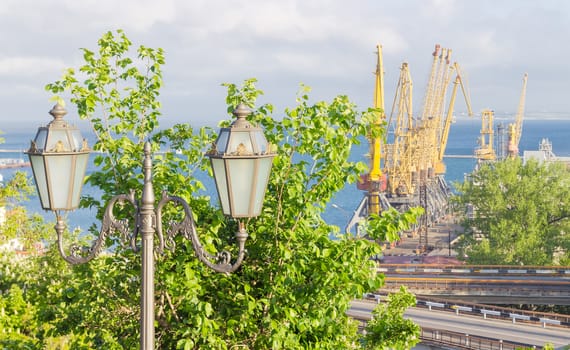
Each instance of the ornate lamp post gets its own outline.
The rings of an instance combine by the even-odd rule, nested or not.
[[[69,255],[64,251],[63,236],[66,226],[61,212],[78,208],[80,195],[90,150],[78,129],[63,120],[66,110],[57,103],[50,113],[55,118],[47,126],[39,128],[28,152],[42,208],[55,212],[57,220],[55,227],[59,251],[64,260],[71,264],[87,263],[100,253],[108,236],[118,232],[123,240],[127,241],[135,252],[141,251],[142,262],[141,309],[141,350],[154,349],[154,237],[158,238],[157,252],[163,252],[164,248],[173,248],[173,237],[179,233],[189,239],[199,260],[217,272],[229,273],[235,271],[242,263],[245,253],[245,242],[248,236],[244,225],[240,222],[236,237],[239,249],[237,258],[232,264],[230,252],[223,251],[213,255],[205,251],[200,242],[190,207],[184,199],[164,193],[156,206],[152,181],[151,143],[145,143],[143,164],[144,182],[140,204],[132,193],[114,196],[106,206],[100,234],[90,247],[71,246]],[[260,214],[274,155],[271,151],[261,129],[253,126],[244,118],[252,112],[241,103],[233,113],[237,118],[230,127],[222,129],[214,146],[207,154],[211,160],[220,201],[224,214],[234,218],[254,217]],[[165,237],[162,228],[162,210],[170,201],[183,207],[184,215],[182,221],[171,226]],[[134,231],[130,232],[125,224],[114,217],[113,208],[117,202],[129,202],[136,210]],[[135,242],[140,234],[142,243],[140,248]]]

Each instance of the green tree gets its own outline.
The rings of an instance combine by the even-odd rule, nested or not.
[[[399,349],[403,350],[410,349],[420,341],[420,327],[411,320],[402,317],[407,308],[412,307],[416,305],[416,299],[414,295],[407,291],[405,287],[401,285],[399,293],[393,293],[389,294],[386,302],[378,304],[372,313],[372,318],[367,324],[363,341],[365,349],[377,350],[386,349]]]
[[[14,284],[5,290],[5,294],[0,297],[0,326],[3,330],[0,334],[0,344],[3,348],[18,349],[32,349],[36,344],[33,332],[30,326],[33,322],[36,310],[32,304],[25,299],[23,290],[18,284]]]
[[[569,264],[570,238],[566,233],[570,231],[570,174],[565,166],[557,163],[541,164],[531,160],[524,164],[518,159],[508,159],[504,161],[484,165],[465,182],[456,186],[460,195],[456,197],[461,208],[472,207],[474,214],[472,218],[466,218],[464,224],[466,230],[459,247],[462,256],[470,263],[479,264],[497,264],[536,265]]]
[[[37,237],[33,228],[37,223],[28,222],[27,211],[21,206],[21,202],[27,199],[29,194],[33,193],[33,187],[25,172],[17,171],[10,179],[4,183],[0,183],[0,205],[5,211],[5,222],[0,225],[0,245],[16,238],[21,239],[28,249],[33,243],[38,241],[42,237]]]
[[[343,349],[361,347],[356,323],[345,314],[351,300],[381,287],[384,276],[376,273],[375,264],[369,257],[381,253],[379,246],[370,241],[339,235],[339,228],[325,223],[321,216],[331,198],[347,183],[354,182],[365,169],[365,164],[348,161],[351,148],[371,132],[376,133],[384,130],[368,130],[369,120],[379,112],[372,109],[362,113],[343,95],[328,102],[309,103],[308,88],[302,87],[295,106],[278,119],[272,116],[273,105],[257,106],[250,120],[264,127],[269,141],[278,147],[262,216],[245,222],[250,234],[246,262],[236,273],[225,275],[212,272],[195,258],[189,242],[177,237],[177,250],[158,259],[156,275],[157,343],[158,348],[203,349],[303,349],[310,348]],[[165,63],[162,50],[139,47],[133,60],[132,44],[123,32],[107,33],[100,39],[98,52],[83,49],[85,64],[77,71],[68,69],[60,80],[46,86],[54,94],[69,94],[81,118],[88,120],[98,139],[93,148],[103,152],[94,159],[100,169],[89,175],[87,181],[104,192],[103,199],[85,197],[82,205],[100,208],[113,195],[130,191],[141,192],[141,150],[145,140],[152,139],[154,149],[181,150],[154,156],[154,182],[157,197],[162,189],[184,198],[191,204],[198,226],[198,232],[206,248],[236,251],[232,244],[236,223],[223,217],[220,211],[210,206],[210,198],[196,194],[205,187],[195,177],[206,165],[203,155],[216,135],[209,127],[195,130],[185,123],[158,132],[160,112],[159,91],[162,84],[161,66]],[[48,254],[33,260],[36,265],[18,281],[27,289],[25,302],[34,305],[29,335],[38,348],[136,348],[139,336],[140,256],[116,244],[114,251],[86,265],[68,266],[57,256],[57,249],[50,249]],[[416,218],[417,212],[402,214],[391,212],[372,218],[368,226],[370,237],[377,239],[390,238]],[[254,78],[239,86],[226,83],[228,112],[242,101],[253,108],[262,91],[256,88]],[[133,217],[128,206],[116,214],[123,218]],[[166,222],[177,217],[172,207],[167,213]]]
[[[16,206],[23,201],[27,200],[30,194],[34,193],[34,189],[32,184],[26,173],[21,171],[17,171],[9,180],[4,183],[0,183],[0,206],[6,206],[10,208]]]
[[[22,205],[23,202],[28,200],[29,196],[35,192],[32,182],[25,172],[21,171],[17,171],[12,175],[10,179],[4,182],[0,182],[0,206],[6,210],[5,222],[0,225],[0,245],[8,241],[16,238],[20,240],[26,250],[32,249],[34,244],[39,242],[44,236],[45,231],[42,226],[44,220],[38,215],[29,216],[26,210]],[[0,138],[0,144],[4,140]]]

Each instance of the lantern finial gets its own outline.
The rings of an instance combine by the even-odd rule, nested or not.
[[[57,124],[63,124],[63,118],[67,113],[66,109],[58,102],[49,112],[49,114],[53,116],[54,120],[53,119],[52,123]]]
[[[252,111],[248,106],[243,103],[240,103],[234,110],[232,113],[237,118],[231,125],[231,127],[249,128],[251,125],[246,119],[246,117],[250,115]]]

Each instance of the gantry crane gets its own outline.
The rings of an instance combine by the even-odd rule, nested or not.
[[[442,52],[443,59],[440,69],[438,85],[436,85],[437,89],[433,106],[435,107],[431,113],[431,117],[429,120],[430,127],[429,128],[430,132],[429,163],[431,167],[429,171],[430,178],[437,173],[437,168],[440,161],[439,156],[444,128],[445,119],[443,119],[445,99],[450,81],[452,72],[455,68],[455,64],[450,66],[451,49],[443,49]]]
[[[452,50],[440,47],[440,45],[436,45],[433,54],[433,61],[429,79],[424,98],[424,103],[420,119],[415,130],[415,139],[417,143],[416,147],[418,151],[414,161],[418,164],[419,174],[418,181],[423,181],[429,177],[433,177],[435,173],[434,169],[438,156],[439,143],[442,133],[442,129],[441,124],[444,107],[445,98],[451,75],[450,59]]]
[[[413,165],[412,160],[412,155],[414,150],[412,144],[413,115],[412,98],[413,84],[409,68],[408,63],[404,62],[401,67],[400,74],[390,118],[396,113],[393,143],[387,146],[387,152],[384,165],[385,172],[388,176],[387,185],[387,192],[392,196],[405,196],[414,192],[412,180]]]
[[[494,113],[491,109],[486,109],[482,111],[481,116],[482,121],[481,136],[479,140],[479,147],[475,151],[475,156],[479,162],[484,161],[494,161],[496,158],[496,154],[493,145],[493,134],[494,136],[493,123]]]
[[[420,246],[427,248],[427,226],[445,212],[450,191],[442,176],[435,176],[435,164],[440,161],[445,150],[458,86],[462,88],[470,113],[471,109],[467,93],[457,64],[450,65],[451,50],[436,45],[433,55],[433,60],[423,105],[420,116],[414,119],[412,104],[412,80],[408,64],[404,62],[401,67],[399,79],[390,116],[390,125],[395,116],[393,143],[386,145],[385,138],[371,133],[369,139],[370,171],[362,176],[357,188],[368,192],[358,206],[347,226],[347,232],[358,231],[360,220],[372,214],[379,214],[383,208],[392,207],[402,212],[419,205],[427,209],[421,219]],[[380,126],[386,121],[384,101],[384,87],[382,47],[377,45],[377,64],[375,74],[374,107],[379,109],[372,126]],[[457,71],[453,95],[446,115],[445,113],[445,99],[453,71]]]
[[[437,157],[435,165],[435,171],[436,175],[444,174],[446,170],[443,160],[446,148],[453,115],[454,106],[458,87],[460,85],[467,107],[468,115],[472,117],[473,113],[471,106],[470,97],[465,87],[459,65],[458,63],[454,63],[453,67],[456,71],[456,75],[447,113],[442,128],[442,132],[438,144],[439,148],[437,153]]]
[[[522,133],[523,118],[525,103],[526,89],[528,74],[526,72],[523,77],[523,84],[518,107],[517,113],[515,119],[515,123],[509,124],[508,157],[516,157],[519,155],[519,151],[518,147]]]
[[[424,207],[425,213],[420,217],[419,228],[419,251],[423,252],[428,249],[428,225],[442,210],[441,206],[446,206],[447,185],[441,183],[440,179],[435,176],[435,166],[437,162],[440,140],[443,133],[442,124],[445,97],[451,76],[451,70],[450,61],[452,50],[436,46],[433,55],[432,69],[425,95],[424,104],[419,125],[416,129],[420,169],[417,186],[418,190],[417,197],[419,206]]]
[[[423,108],[418,122],[414,131],[414,139],[416,143],[415,147],[417,150],[414,161],[418,166],[418,172],[416,178],[421,181],[428,177],[428,172],[433,166],[430,155],[433,151],[433,114],[437,107],[437,97],[438,83],[440,80],[440,75],[443,59],[447,51],[446,48],[442,50],[440,45],[436,43],[434,52],[432,53],[433,59],[427,86],[425,91]]]

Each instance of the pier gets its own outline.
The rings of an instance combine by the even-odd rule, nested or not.
[[[477,158],[473,155],[445,155],[442,157],[447,158],[451,158],[466,159]]]
[[[20,157],[21,158],[0,158],[0,169],[21,168],[30,166],[29,162]],[[0,153],[21,154],[22,154],[26,151],[22,150],[4,149],[0,149]]]
[[[29,167],[30,163],[25,161],[22,159],[0,159],[0,169],[5,169],[18,168]]]

